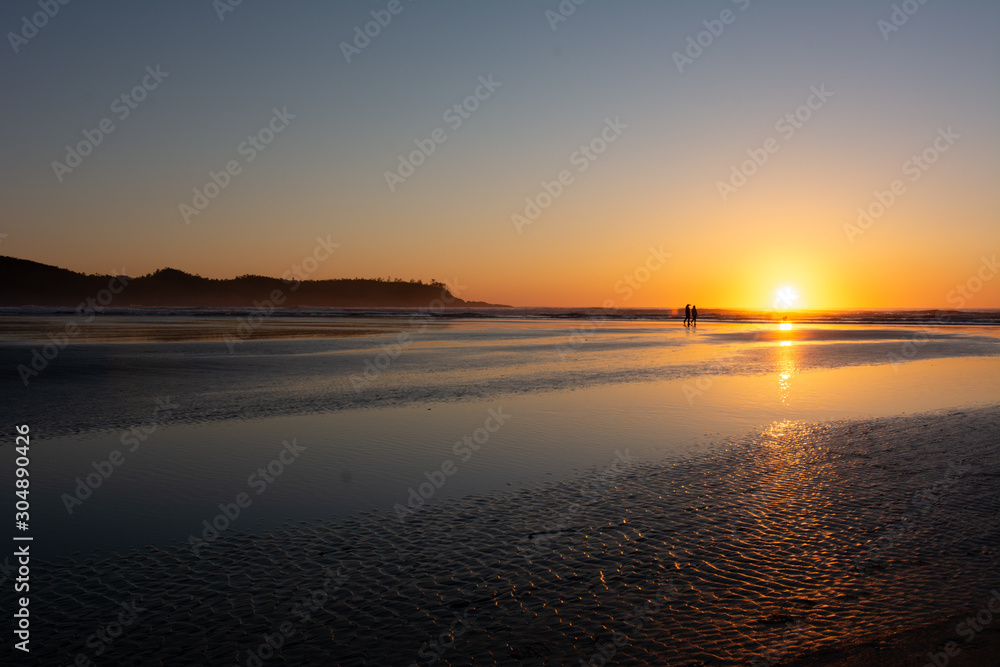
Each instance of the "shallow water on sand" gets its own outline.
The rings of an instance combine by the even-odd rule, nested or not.
[[[38,656],[68,664],[85,649],[84,639],[118,614],[122,601],[142,607],[137,623],[110,647],[108,660],[142,654],[142,664],[252,664],[261,655],[271,664],[531,664],[764,665],[878,632],[914,626],[956,610],[977,610],[989,600],[1000,564],[1000,505],[995,482],[1000,473],[995,434],[1000,430],[1000,414],[994,409],[831,425],[780,422],[713,454],[662,462],[640,462],[613,456],[595,473],[516,492],[474,496],[422,509],[401,522],[384,515],[285,524],[281,529],[231,534],[193,549],[180,545],[57,562],[40,581],[38,635],[48,638]],[[285,627],[277,651],[264,642]]]
[[[647,461],[705,453],[721,441],[761,425],[789,420],[811,421],[893,415],[997,402],[1000,358],[963,358],[914,362],[894,369],[891,365],[850,367],[799,372],[789,364],[775,374],[714,376],[605,385],[530,394],[518,393],[481,399],[194,424],[164,422],[148,435],[97,433],[45,439],[35,453],[33,486],[41,495],[34,512],[49,535],[37,548],[41,554],[63,554],[103,547],[166,543],[199,533],[202,520],[218,515],[218,505],[246,492],[261,499],[243,512],[235,529],[274,528],[289,520],[327,519],[373,508],[390,512],[394,506],[438,501],[565,477],[605,462],[619,449]],[[121,451],[124,462],[103,482],[97,473],[114,451]],[[184,396],[170,398],[178,414],[187,408]],[[294,457],[283,449],[292,441],[302,450]],[[96,482],[100,484],[82,502],[77,500]]]
[[[185,408],[173,411],[171,421],[196,423],[483,398],[613,384],[693,378],[707,382],[719,375],[779,375],[847,366],[887,365],[899,371],[908,361],[1000,355],[1000,331],[994,327],[884,327],[813,325],[757,325],[714,323],[693,328],[655,322],[435,321],[412,326],[395,321],[342,319],[314,325],[328,336],[302,339],[251,339],[228,344],[221,340],[193,342],[108,342],[141,335],[153,325],[144,321],[121,321],[108,333],[92,332],[57,353],[36,375],[30,367],[36,352],[46,351],[44,335],[14,337],[10,317],[0,330],[9,334],[0,349],[0,367],[24,367],[28,384],[19,386],[11,376],[3,388],[4,407],[48,436],[127,428],[149,418],[157,400],[169,396],[182,401]],[[172,320],[158,324],[164,332],[196,325]],[[302,322],[268,320],[272,333]],[[218,331],[223,323],[200,323],[204,331]],[[378,335],[356,335],[373,329],[388,332]],[[235,336],[237,320],[228,321]],[[38,333],[50,330],[37,323]]]

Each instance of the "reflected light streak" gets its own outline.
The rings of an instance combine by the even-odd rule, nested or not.
[[[795,356],[796,353],[791,341],[780,341],[778,348],[778,354],[777,363],[779,374],[779,399],[782,405],[789,405],[791,398],[791,380],[796,373]]]

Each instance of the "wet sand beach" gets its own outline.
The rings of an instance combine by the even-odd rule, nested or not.
[[[953,619],[982,609],[1000,584],[999,406],[882,419],[834,422],[777,422],[704,455],[654,461],[636,460],[623,442],[618,454],[589,473],[519,491],[466,497],[428,506],[400,521],[390,513],[368,513],[338,521],[304,521],[261,532],[239,531],[194,551],[189,545],[137,548],[109,556],[65,558],[39,566],[36,657],[40,664],[72,664],[76,655],[104,647],[99,664],[402,664],[490,664],[843,665],[916,663],[869,661],[872,651],[919,650],[912,638],[947,640]],[[969,642],[955,634],[965,660],[984,655],[997,636],[991,625]],[[122,603],[141,608],[110,644],[92,637],[123,614]],[[935,623],[936,635],[916,629]]]
[[[696,331],[655,321],[614,322],[452,319],[414,327],[393,317],[277,318],[231,347],[220,338],[235,320],[149,317],[106,322],[58,352],[24,387],[10,387],[5,405],[32,427],[32,656],[36,664],[189,665],[603,665],[903,664],[954,639],[962,661],[989,654],[992,620],[966,642],[956,620],[981,611],[998,585],[1000,338],[991,326],[953,325],[928,332],[924,324],[859,325],[707,322]],[[6,319],[0,360],[14,368],[47,343],[39,333],[63,320]]]

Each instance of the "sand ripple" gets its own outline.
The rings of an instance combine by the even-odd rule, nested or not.
[[[1000,501],[997,488],[1000,411],[996,409],[839,424],[778,423],[711,455],[679,461],[629,464],[620,474],[595,475],[495,497],[472,498],[422,509],[403,526],[392,516],[369,514],[337,522],[311,521],[260,534],[243,533],[218,541],[197,558],[186,545],[138,550],[101,559],[64,560],[36,568],[42,581],[34,597],[38,664],[70,664],[81,651],[101,665],[243,665],[270,635],[281,647],[261,663],[287,665],[435,664],[622,664],[713,665],[765,664],[889,629],[911,627],[953,611],[979,607],[999,581]],[[134,599],[143,609],[97,659],[86,641]]]

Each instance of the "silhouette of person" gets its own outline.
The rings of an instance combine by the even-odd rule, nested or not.
[[[695,305],[692,305],[691,311],[692,325],[696,326],[697,322],[698,314],[697,309]]]
[[[687,326],[690,324],[691,316],[691,304],[686,304],[685,312],[684,325]]]

